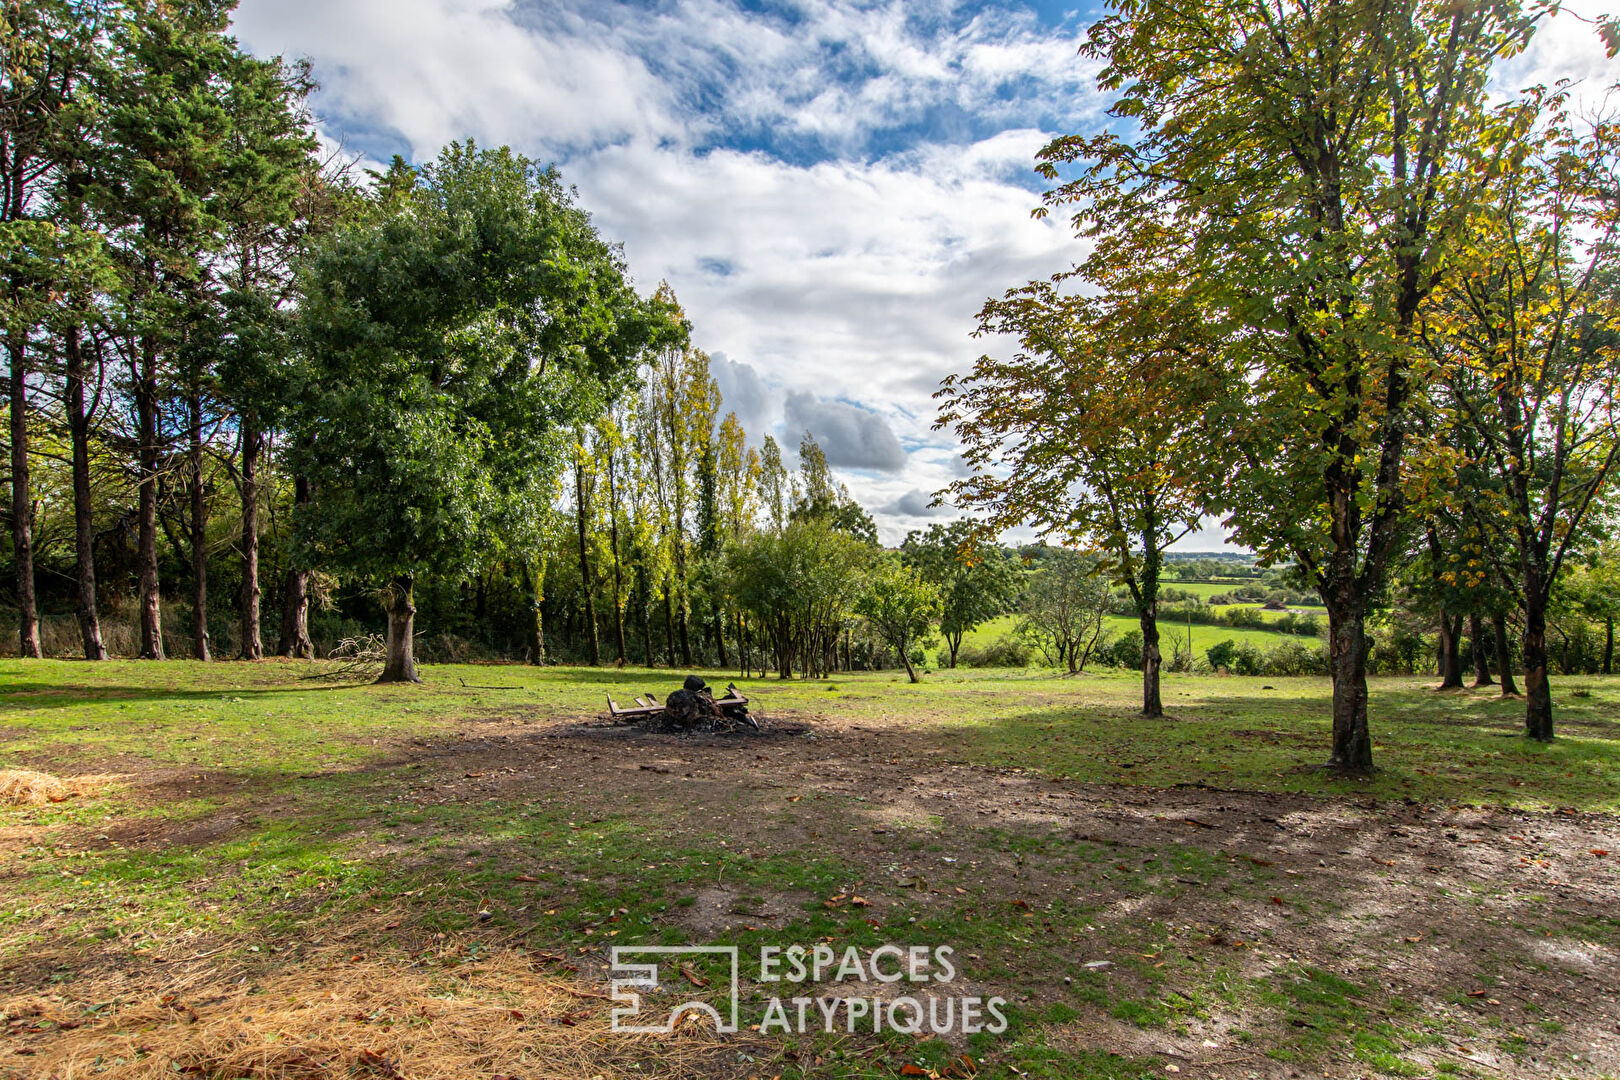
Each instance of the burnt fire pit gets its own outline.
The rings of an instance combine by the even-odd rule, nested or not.
[[[661,704],[653,694],[635,698],[635,707],[619,707],[608,694],[607,700],[610,717],[619,724],[645,724],[679,732],[719,732],[760,731],[760,725],[748,712],[748,699],[737,690],[734,684],[728,684],[725,695],[717,698],[702,678],[690,674],[685,680],[682,687],[670,693]]]

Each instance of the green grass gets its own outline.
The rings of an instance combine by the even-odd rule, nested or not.
[[[527,763],[535,778],[489,796],[456,787],[466,766],[442,764],[444,754],[474,755],[490,731],[519,741],[601,713],[603,700],[670,688],[669,671],[430,665],[422,686],[327,685],[306,664],[0,662],[0,767],[135,774],[143,784],[40,808],[0,809],[0,829],[13,829],[0,883],[0,968],[34,968],[65,989],[97,963],[137,967],[183,943],[215,942],[250,972],[294,954],[295,943],[378,912],[399,912],[400,930],[369,947],[448,964],[497,940],[574,954],[617,940],[758,945],[785,940],[871,947],[897,939],[947,941],[971,960],[972,977],[1012,1001],[1009,1031],[971,1044],[986,1077],[1134,1077],[1164,1074],[1159,1058],[1095,1042],[1100,1023],[1181,1040],[1216,1016],[1240,1017],[1256,1052],[1309,1070],[1330,1059],[1366,1075],[1417,1075],[1413,1057],[1428,1037],[1417,1011],[1370,979],[1278,955],[1262,974],[1188,918],[1175,898],[1213,896],[1232,908],[1341,920],[1333,901],[1269,864],[1234,857],[1217,834],[1124,848],[1077,837],[1068,829],[976,816],[947,828],[941,815],[910,816],[875,833],[873,813],[896,791],[802,786],[805,777],[741,754],[731,761],[775,786],[687,784],[678,764],[619,791],[590,779],[601,747],[561,740]],[[1378,772],[1368,780],[1340,780],[1315,768],[1328,753],[1327,680],[1166,675],[1164,719],[1142,719],[1135,672],[1060,678],[1043,671],[937,672],[913,687],[896,673],[854,673],[819,681],[737,680],[768,718],[832,718],[889,732],[886,755],[964,770],[957,794],[969,798],[1007,776],[1121,785],[1116,792],[1187,785],[1321,798],[1620,811],[1620,679],[1583,678],[1584,698],[1553,682],[1561,736],[1548,747],[1516,738],[1523,705],[1481,692],[1434,694],[1423,679],[1373,679],[1371,704]],[[936,1042],[816,1039],[765,1073],[794,1077],[893,1076],[903,1061],[940,1070],[955,1049]],[[1612,918],[1548,905],[1534,909],[1534,932],[1614,942]],[[719,883],[735,894],[729,928],[699,935],[685,922]],[[88,844],[102,830],[114,837],[161,830],[166,843]],[[1123,899],[1164,902],[1159,915],[1117,914]],[[749,914],[770,897],[791,898],[773,922]],[[1559,1038],[1568,1015],[1533,1027],[1534,1038]],[[697,752],[674,743],[642,754],[686,758]],[[858,892],[875,903],[867,909],[824,901]],[[926,886],[905,882],[901,866],[925,866]],[[1496,898],[1501,883],[1482,879],[1468,888]],[[1084,966],[1098,954],[1112,959],[1105,972]]]
[[[1620,679],[1588,676],[1579,681],[1587,696],[1572,696],[1568,679],[1552,683],[1561,737],[1549,746],[1518,739],[1524,705],[1486,690],[1434,693],[1425,678],[1385,677],[1371,679],[1371,720],[1378,771],[1370,781],[1341,781],[1310,768],[1326,758],[1329,739],[1330,682],[1325,678],[1164,675],[1165,721],[1139,717],[1140,675],[1110,670],[1069,679],[1043,671],[936,671],[914,686],[893,672],[843,674],[828,680],[724,679],[735,682],[767,709],[879,718],[907,712],[938,726],[967,759],[1074,778],[1161,786],[1186,781],[1321,795],[1356,793],[1482,804],[1620,810]],[[128,755],[157,764],[228,770],[249,783],[271,785],[309,773],[379,759],[381,743],[415,733],[451,734],[482,717],[601,715],[607,692],[623,703],[640,693],[666,691],[671,675],[663,671],[430,665],[422,686],[333,685],[301,678],[311,669],[288,663],[245,664],[25,662],[0,660],[0,768],[13,761],[57,771]],[[206,794],[163,811],[180,815],[207,807]]]

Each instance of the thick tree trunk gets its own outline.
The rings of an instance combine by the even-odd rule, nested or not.
[[[28,435],[26,409],[26,353],[20,342],[8,341],[7,348],[10,362],[9,383],[9,427],[11,450],[11,520],[19,622],[19,647],[21,656],[31,658],[42,657],[35,589],[32,539],[33,506],[28,457]]]
[[[1526,588],[1525,603],[1525,623],[1522,645],[1526,690],[1526,710],[1525,733],[1528,737],[1541,741],[1551,741],[1554,734],[1545,634],[1545,617],[1546,599],[1534,581]]]
[[[583,479],[583,468],[576,462],[576,514],[578,541],[578,551],[584,606],[584,617],[589,663],[594,666],[600,664],[600,651],[587,544],[587,508]]]
[[[1475,675],[1473,686],[1477,688],[1494,685],[1490,670],[1489,658],[1485,649],[1483,621],[1476,610],[1468,615],[1469,637]]]
[[[1373,769],[1367,706],[1366,664],[1368,652],[1362,610],[1352,600],[1329,608],[1330,626],[1330,665],[1333,682],[1332,718],[1332,753],[1328,763],[1329,768],[1348,774],[1363,774]]]
[[[1440,615],[1439,646],[1439,672],[1441,679],[1439,689],[1461,688],[1463,684],[1460,653],[1461,617],[1453,618],[1443,606]]]
[[[1139,612],[1139,623],[1143,639],[1142,654],[1143,698],[1142,714],[1146,717],[1161,717],[1163,713],[1160,679],[1162,664],[1162,657],[1160,649],[1160,636],[1156,619],[1156,612],[1150,609]]]
[[[94,556],[94,522],[89,466],[89,437],[85,387],[85,364],[79,327],[73,326],[64,334],[64,350],[66,362],[66,402],[71,446],[75,523],[75,552],[78,601],[76,612],[86,660],[103,660],[108,657],[99,626]]]
[[[278,656],[307,659],[313,657],[313,648],[308,629],[308,614],[309,596],[308,591],[309,571],[289,566],[284,580],[281,622],[276,652]]]
[[[725,641],[725,619],[723,609],[717,604],[713,612],[713,629],[717,647],[719,667],[726,668],[730,667]]]
[[[1501,696],[1506,697],[1518,694],[1513,674],[1511,654],[1505,614],[1499,613],[1492,617],[1492,635],[1496,658],[1496,668],[1501,687]]]
[[[277,647],[277,656],[308,659],[313,657],[313,648],[308,629],[309,583],[310,571],[290,563],[284,581],[281,624]],[[300,513],[311,502],[312,494],[309,480],[303,476],[294,476],[294,515]]]
[[[543,611],[543,568],[537,575],[526,562],[522,569],[523,590],[528,594],[528,602],[532,615],[532,621],[527,629],[528,645],[528,663],[536,667],[545,663],[545,645]]]
[[[155,345],[148,340],[140,343],[140,368],[136,395],[139,481],[138,516],[138,558],[140,589],[141,659],[161,660],[165,658],[162,636],[160,585],[158,559],[157,483],[158,478],[158,394],[156,379]]]
[[[263,655],[260,621],[261,590],[259,581],[258,468],[263,446],[263,435],[253,414],[249,412],[243,416],[241,430],[241,539],[243,555],[241,604],[241,642],[240,659],[259,660]]]
[[[421,682],[414,660],[413,640],[415,607],[412,575],[402,575],[389,583],[383,594],[383,605],[387,614],[387,655],[384,669],[376,683]]]
[[[683,601],[679,608],[677,621],[678,625],[681,662],[684,667],[688,668],[692,667],[692,652],[690,643],[689,622],[689,615],[686,603]]]
[[[1615,621],[1613,615],[1605,618],[1605,643],[1602,664],[1602,674],[1607,675],[1612,674],[1615,634]]]
[[[208,623],[207,506],[203,484],[202,409],[200,395],[194,392],[188,396],[188,466],[190,486],[190,549],[193,579],[193,655],[196,660],[206,661],[211,659]]]

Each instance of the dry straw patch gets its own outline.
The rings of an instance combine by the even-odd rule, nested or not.
[[[29,770],[0,770],[0,805],[21,806],[63,802],[70,798],[94,795],[107,785],[122,778],[113,774],[95,774],[62,779],[50,774]]]
[[[669,1037],[628,1036],[609,1032],[610,1003],[598,991],[573,985],[537,968],[533,957],[518,950],[505,950],[449,971],[427,972],[407,964],[327,958],[259,981],[202,981],[182,994],[166,993],[97,1008],[35,996],[0,1004],[6,1038],[0,1040],[0,1076],[117,1080],[188,1077],[300,1080],[345,1076],[414,1080],[510,1077],[514,1080],[616,1080],[627,1077],[727,1076],[733,1070],[739,1041],[721,1042],[709,1029],[686,1027]]]

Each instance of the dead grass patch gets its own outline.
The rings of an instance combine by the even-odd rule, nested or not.
[[[0,1004],[7,1048],[0,1051],[0,1073],[70,1080],[90,1077],[141,1080],[182,1076],[255,1080],[308,1080],[336,1076],[421,1080],[500,1076],[537,1080],[643,1076],[653,1060],[660,1076],[726,1076],[739,1044],[734,1037],[723,1043],[709,1028],[687,1023],[668,1036],[630,1036],[609,1031],[611,1002],[595,988],[585,988],[547,971],[534,954],[505,948],[484,959],[445,969],[425,969],[405,961],[365,961],[335,956],[256,980],[201,979],[182,993],[159,993],[97,1005],[82,1004],[92,987],[74,987],[79,1002],[35,995]]]
[[[91,796],[121,777],[115,774],[94,774],[63,779],[47,773],[28,770],[0,770],[0,805],[22,806],[64,802],[69,798]]]

